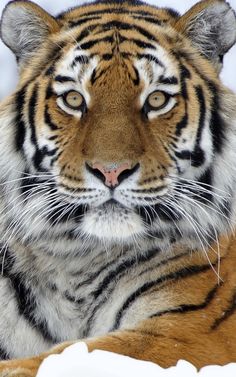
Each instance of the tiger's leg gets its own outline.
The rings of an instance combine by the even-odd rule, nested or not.
[[[84,340],[88,347],[89,351],[97,349],[109,351],[142,360],[151,361],[165,368],[176,365],[178,359],[184,359],[189,361],[199,368],[209,364],[216,364],[224,365],[231,361],[236,361],[236,352],[231,351],[234,349],[235,339],[232,339],[232,348],[226,338],[222,343],[222,334],[218,331],[210,333],[202,328],[203,331],[199,330],[199,326],[195,325],[187,317],[182,321],[177,315],[175,320],[166,319],[152,320],[144,321],[140,326],[134,329],[110,333],[106,336]],[[75,342],[68,342],[60,345],[48,352],[33,358],[20,360],[7,361],[0,363],[0,377],[35,377],[39,367],[43,360],[51,354],[61,353],[65,348]]]

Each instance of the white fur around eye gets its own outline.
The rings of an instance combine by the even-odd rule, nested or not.
[[[82,111],[80,110],[74,110],[71,108],[65,105],[64,101],[63,101],[62,97],[58,97],[57,100],[57,105],[64,111],[69,114],[74,116],[79,119],[81,119],[82,115]]]
[[[157,117],[166,113],[170,111],[174,106],[177,102],[177,100],[175,98],[171,97],[166,106],[163,108],[159,110],[155,111],[150,111],[148,114],[148,119],[151,120],[157,118]]]

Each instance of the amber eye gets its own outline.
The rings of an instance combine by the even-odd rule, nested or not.
[[[147,99],[147,103],[152,109],[153,111],[158,110],[162,108],[166,105],[169,100],[169,95],[164,92],[160,91],[156,91],[152,93],[151,93]]]
[[[80,109],[84,102],[84,98],[83,97],[79,92],[75,91],[69,91],[63,95],[63,100],[66,105],[72,109],[76,110],[80,110]]]

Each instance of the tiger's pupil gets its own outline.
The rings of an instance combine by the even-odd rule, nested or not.
[[[75,91],[72,91],[66,94],[64,101],[65,99],[66,104],[75,109],[81,106],[83,102],[83,98],[81,94]]]
[[[167,95],[162,92],[158,91],[151,94],[150,95],[148,99],[148,101],[149,105],[153,108],[158,109],[165,105],[165,104],[167,100]]]

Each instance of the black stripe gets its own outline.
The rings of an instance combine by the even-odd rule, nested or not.
[[[149,40],[157,42],[155,36],[143,28],[137,25],[133,24],[126,23],[118,21],[112,21],[105,24],[102,24],[101,27],[104,31],[109,30],[110,30],[113,28],[120,30],[134,30]]]
[[[135,301],[142,295],[152,288],[165,283],[171,280],[175,280],[182,279],[195,275],[208,270],[211,268],[210,264],[206,264],[208,265],[194,266],[190,266],[163,276],[154,281],[151,281],[146,283],[141,287],[131,294],[117,313],[115,321],[111,331],[117,330],[119,327],[123,316],[127,310],[132,304]]]
[[[102,18],[100,17],[84,17],[75,21],[69,21],[69,27],[72,28],[80,26],[85,23],[91,21],[99,20]]]
[[[114,40],[113,36],[108,36],[106,37],[97,39],[82,43],[81,45],[80,43],[80,48],[84,50],[85,50],[89,49],[95,45],[96,45],[103,42],[106,43],[111,43],[111,45],[114,41]]]
[[[48,220],[52,225],[59,224],[67,223],[68,221],[72,220],[78,224],[80,223],[84,215],[88,210],[86,206],[87,205],[79,205],[75,207],[75,205],[73,204],[63,204],[56,200],[50,203],[50,211],[47,215]],[[54,192],[57,193],[57,189],[54,189]]]
[[[176,85],[178,84],[178,80],[175,76],[165,77],[161,75],[158,80],[161,83],[171,85]]]
[[[49,113],[49,110],[48,105],[45,105],[44,117],[44,121],[47,126],[53,131],[55,131],[59,129],[59,128],[53,121],[52,123],[51,117]]]
[[[110,271],[107,275],[99,285],[97,289],[91,293],[93,296],[95,300],[103,293],[110,283],[119,277],[120,277],[123,272],[126,272],[139,264],[144,262],[148,262],[154,258],[155,258],[159,251],[156,247],[155,249],[150,250],[144,254],[142,255],[136,256],[133,258],[124,262],[120,263],[114,270]]]
[[[15,105],[17,113],[16,120],[16,126],[15,145],[16,151],[18,151],[22,150],[25,139],[26,132],[24,120],[23,122],[23,110],[25,101],[26,87],[22,89],[16,94],[15,99]]]
[[[19,314],[23,316],[29,323],[33,328],[38,330],[46,340],[55,344],[58,343],[59,340],[52,336],[48,328],[46,320],[42,321],[36,318],[38,309],[37,304],[37,299],[30,288],[26,286],[25,282],[27,281],[26,277],[22,274],[18,272],[17,274],[11,274],[8,276],[11,281],[12,285],[14,289],[18,305]]]
[[[170,16],[174,18],[178,18],[180,15],[180,13],[172,8],[166,7],[168,8],[163,8],[163,10],[165,10],[168,14]]]
[[[212,173],[212,168],[210,167],[198,178],[199,192],[197,192],[196,200],[200,201],[202,197],[202,199],[203,203],[206,199],[206,202],[210,202],[209,201],[213,202],[212,186],[213,182]],[[202,193],[201,190],[201,186],[204,190]],[[197,190],[195,189],[194,189],[195,191]]]
[[[154,17],[146,16],[140,16],[132,15],[132,18],[139,20],[140,20],[150,23],[160,26],[163,24],[163,21],[161,21],[158,19]]]
[[[188,116],[187,112],[186,112],[182,119],[177,123],[176,128],[175,135],[178,137],[180,137],[182,133],[182,130],[186,128],[188,124]]]
[[[219,113],[220,106],[219,101],[219,99],[217,93],[217,88],[213,85],[211,85],[211,89],[213,96],[213,100],[211,114],[210,125],[210,129],[212,134],[213,140],[213,147],[215,152],[220,153],[221,153],[224,145],[225,139],[225,132],[226,128],[224,122]]]
[[[188,312],[200,310],[206,308],[211,302],[214,298],[220,285],[218,283],[208,294],[203,302],[199,304],[184,304],[180,305],[176,308],[171,308],[166,310],[160,311],[157,312],[149,317],[150,318],[158,317],[162,316],[166,314],[187,313]]]
[[[129,270],[141,263],[148,262],[154,258],[161,251],[157,248],[147,251],[145,254],[139,255],[131,259],[126,261],[122,261],[119,265],[108,273],[99,285],[97,289],[91,293],[91,294],[96,301],[104,292],[104,294],[99,301],[95,306],[90,316],[87,321],[87,323],[83,332],[83,337],[88,336],[90,332],[94,317],[99,309],[103,306],[110,296],[112,292],[115,288],[117,279],[120,279],[124,273],[126,274],[128,270]],[[109,294],[107,288],[112,283],[113,283],[112,287],[109,290]],[[167,263],[166,259],[163,263]]]
[[[139,40],[134,38],[131,39],[123,38],[124,37],[120,38],[121,42],[123,42],[127,41],[133,43],[139,47],[139,48],[144,49],[148,49],[146,48],[152,49],[156,49],[156,47],[152,44],[148,42]]]
[[[28,174],[28,172],[24,172],[26,173],[23,173],[20,181],[20,185],[19,189],[21,194],[23,195],[24,202],[25,204],[25,200],[27,200],[30,196],[31,193],[32,195],[32,190],[37,187],[37,182],[35,178],[31,178]]]
[[[35,150],[36,150],[33,158],[33,162],[36,169],[41,170],[41,164],[43,157],[41,151],[39,150],[36,136],[35,123],[35,117],[37,108],[38,92],[38,86],[39,85],[35,84],[33,91],[30,97],[28,111],[28,117],[29,123],[31,130],[31,141],[34,146],[35,146]]]
[[[45,76],[52,76],[54,74],[55,70],[55,63],[51,64],[49,67],[49,69],[48,67],[45,73]]]
[[[50,83],[49,83],[46,90],[45,95],[45,100],[49,100],[55,93],[54,93]]]
[[[191,75],[190,72],[187,67],[182,64],[181,64],[179,68],[180,68],[180,72],[181,88],[181,93],[184,99],[187,100],[188,100],[189,97],[188,96],[186,80],[189,79],[189,80],[191,79]]]
[[[143,220],[146,224],[151,225],[158,218],[163,221],[168,222],[177,222],[182,219],[182,215],[178,211],[173,204],[173,208],[170,208],[169,205],[165,205],[164,203],[160,203],[160,204],[153,205],[136,207],[137,213],[141,216]]]
[[[61,83],[70,82],[74,82],[72,83],[76,82],[74,79],[74,78],[67,76],[58,75],[53,79],[57,82]]]
[[[205,154],[201,147],[200,146],[202,136],[202,132],[205,124],[206,108],[205,99],[203,91],[201,86],[196,86],[195,89],[196,94],[200,108],[199,111],[199,122],[195,146],[194,150],[191,155],[191,165],[194,167],[199,167],[204,164],[205,160]]]
[[[1,260],[1,266],[3,262],[4,265],[2,269],[4,277],[9,279],[14,290],[15,296],[17,302],[19,315],[23,316],[26,321],[33,327],[31,328],[37,329],[47,341],[54,343],[58,343],[58,339],[55,339],[50,333],[46,323],[46,319],[43,321],[36,320],[36,314],[38,309],[36,304],[37,300],[32,291],[29,287],[29,282],[27,278],[22,272],[13,273],[14,263],[14,257],[9,249],[5,250],[1,252],[2,257]],[[28,281],[28,285],[26,282]]]
[[[236,313],[236,294],[235,292],[231,300],[230,305],[222,314],[222,316],[216,319],[212,325],[211,328],[213,330],[217,330],[220,325],[230,317]]]
[[[136,76],[134,80],[131,76],[129,72],[129,75],[133,82],[135,86],[138,86],[140,83],[140,78],[138,70],[137,71],[136,67],[133,66],[134,72],[135,72],[135,76]]]
[[[112,60],[113,56],[112,54],[103,54],[102,57],[103,60],[108,61]]]
[[[10,356],[8,352],[4,349],[2,348],[4,347],[0,346],[0,360],[6,360],[10,359]]]
[[[143,16],[152,16],[154,15],[150,12],[145,11],[141,10],[132,9],[132,11],[129,10],[131,9],[110,8],[110,7],[102,10],[98,10],[84,13],[80,16],[83,17],[96,16],[100,15],[109,14],[126,14],[130,16],[138,15]],[[106,2],[110,5],[112,2],[116,5],[120,3],[122,2],[120,0],[116,0],[112,1],[113,0],[109,0]],[[130,1],[130,5],[135,5],[135,0],[134,1]],[[105,4],[105,0],[103,3]],[[128,2],[126,1],[125,1],[126,3]],[[124,3],[123,1],[122,5]]]
[[[77,62],[78,63],[82,65],[87,64],[88,64],[91,58],[91,56],[89,57],[85,55],[81,55],[76,57],[75,58],[72,63],[72,66],[75,66]]]
[[[165,67],[161,61],[156,57],[150,54],[137,54],[137,56],[139,59],[143,59],[143,58],[148,60],[149,62],[153,62],[162,67],[162,68],[166,68]]]

